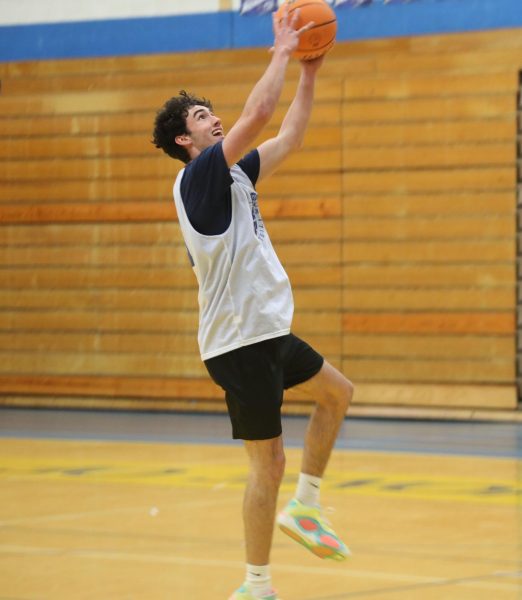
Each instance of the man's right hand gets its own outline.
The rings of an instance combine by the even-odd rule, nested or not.
[[[300,36],[314,26],[314,22],[311,21],[300,28],[296,30],[296,25],[299,18],[299,9],[296,9],[290,16],[287,3],[283,7],[282,17],[278,16],[279,11],[273,13],[274,46],[270,50],[275,53],[279,51],[290,55],[298,48]]]

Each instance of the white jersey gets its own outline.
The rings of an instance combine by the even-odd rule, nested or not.
[[[174,187],[174,198],[182,232],[199,285],[199,325],[198,340],[202,359],[205,360],[244,346],[289,333],[293,316],[293,299],[289,279],[274,250],[258,209],[257,194],[251,181],[239,165],[233,165],[229,171],[233,181],[230,186],[231,200],[231,222],[225,232],[217,235],[205,235],[198,232],[190,223],[181,193],[181,184],[185,169],[178,174]]]

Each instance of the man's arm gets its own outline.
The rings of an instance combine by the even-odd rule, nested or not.
[[[262,143],[258,149],[260,157],[260,167],[259,180],[271,174],[284,160],[290,153],[301,148],[310,117],[313,105],[315,82],[317,72],[323,61],[323,57],[310,61],[302,61],[301,75],[294,99],[287,112],[277,136]]]
[[[273,56],[270,63],[262,77],[257,83],[248,97],[242,112],[238,120],[226,135],[223,144],[223,152],[228,166],[235,164],[252,145],[254,141],[272,117],[280,97],[284,82],[288,62],[291,54],[297,48],[300,35],[314,25],[309,23],[298,30],[294,29],[298,15],[296,10],[290,19],[286,10],[281,23],[273,16],[274,36]]]

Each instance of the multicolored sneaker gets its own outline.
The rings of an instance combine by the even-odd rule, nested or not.
[[[262,599],[257,598],[249,591],[247,582],[243,584],[243,585],[230,596],[229,600],[278,600],[276,592],[272,590],[272,593],[267,596],[263,596]]]
[[[339,561],[343,560],[351,553],[346,546],[338,537],[331,527],[329,522],[322,516],[320,507],[305,505],[295,498],[290,501],[277,518],[277,524],[281,530],[296,541],[304,546],[317,556],[321,558],[327,558]]]

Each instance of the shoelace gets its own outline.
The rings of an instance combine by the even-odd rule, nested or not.
[[[321,517],[324,523],[330,528],[332,528],[332,526],[331,522],[325,515],[325,513],[332,514],[336,512],[336,508],[329,506],[328,506],[321,509],[320,508],[321,516]]]

